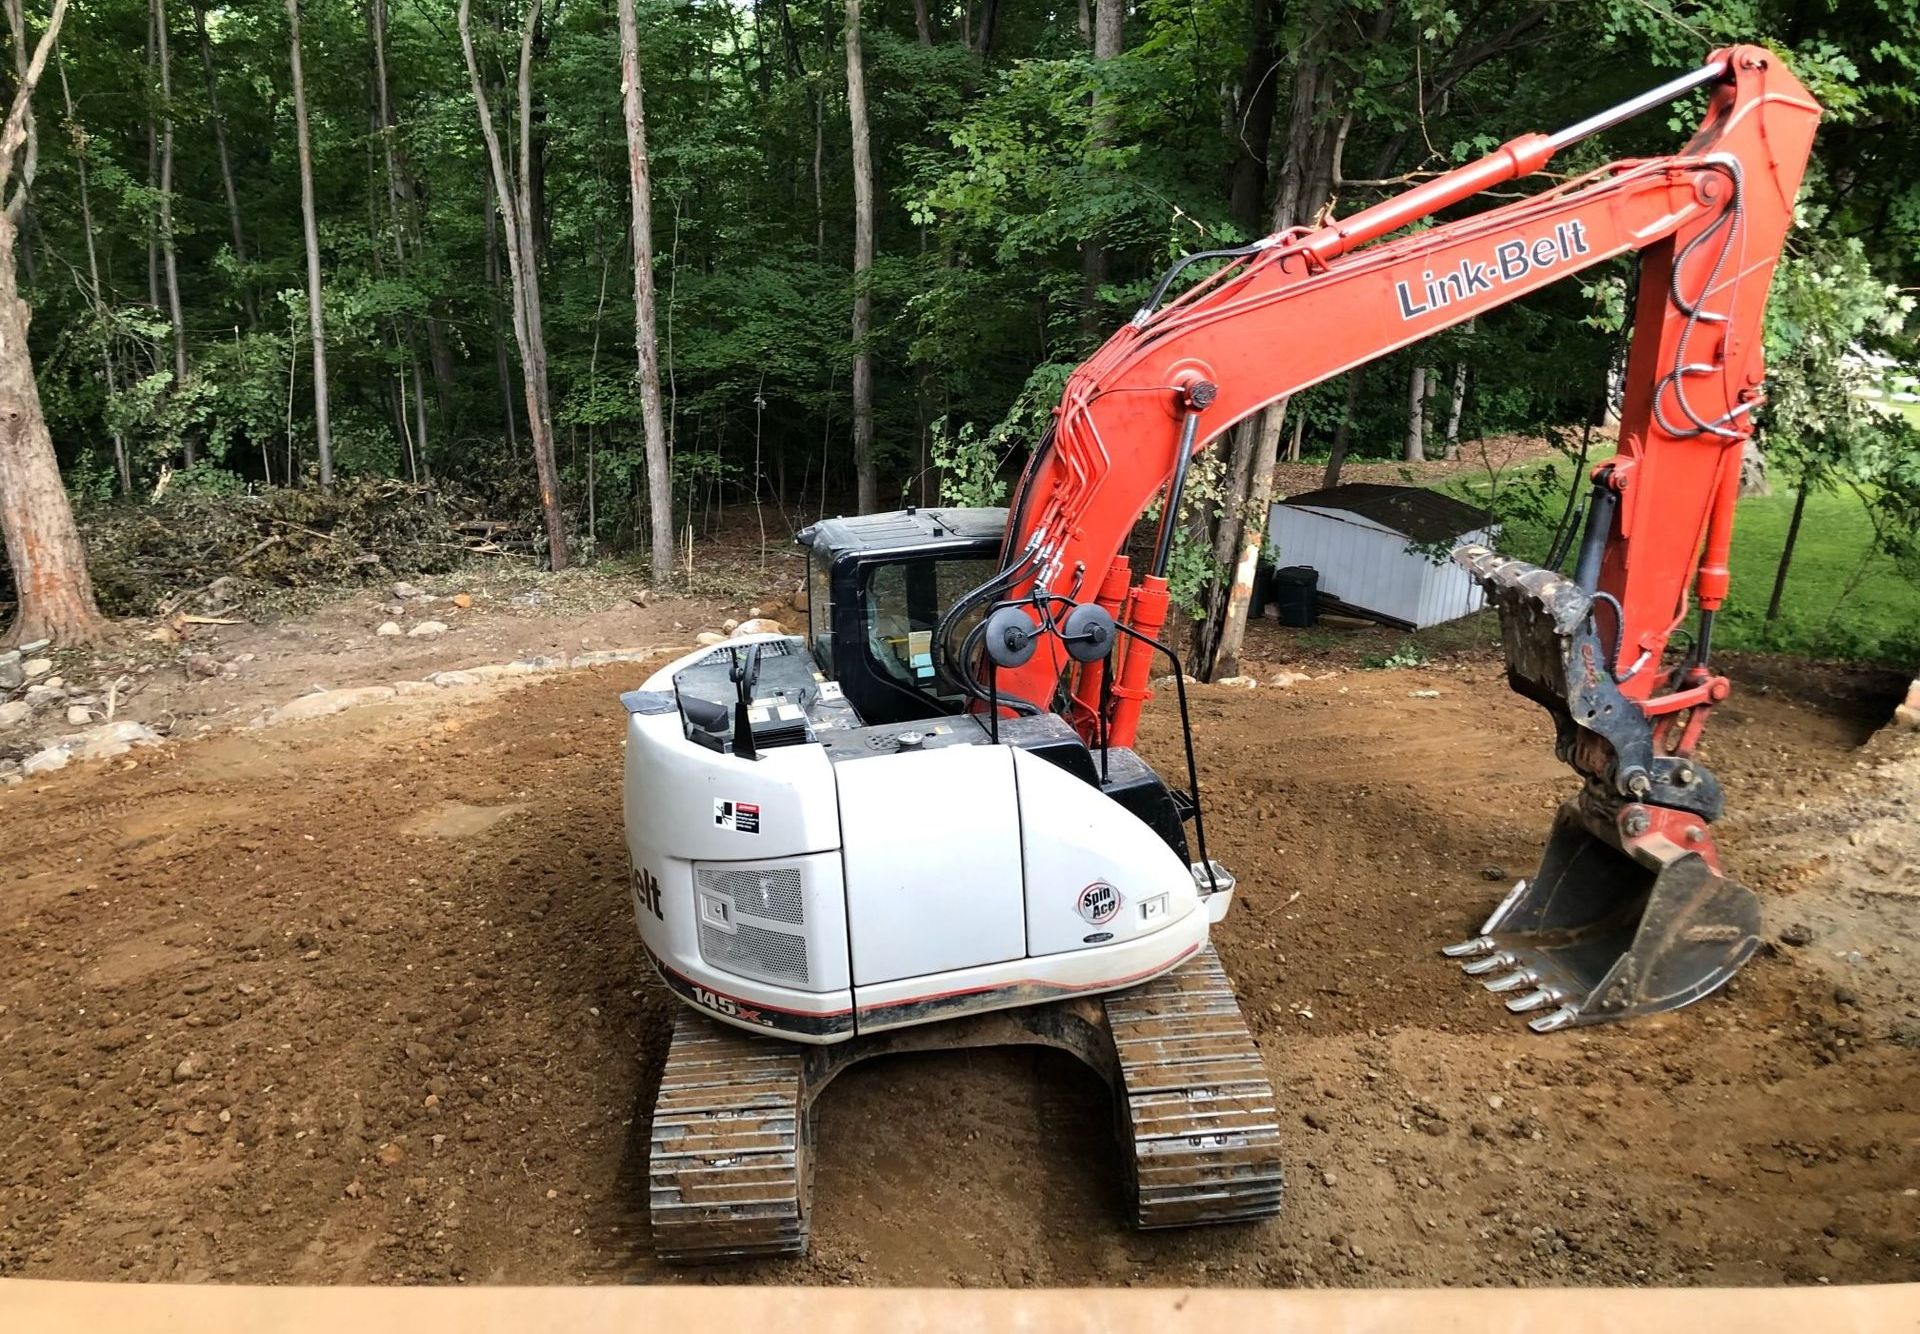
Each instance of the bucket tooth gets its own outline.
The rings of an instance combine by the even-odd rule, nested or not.
[[[1482,935],[1443,947],[1441,953],[1448,958],[1468,958],[1493,951],[1497,944],[1491,936]]]
[[[1490,981],[1484,982],[1483,986],[1490,992],[1501,993],[1516,991],[1526,987],[1537,987],[1540,980],[1537,975],[1525,969],[1521,969]]]
[[[1503,969],[1515,968],[1521,961],[1509,951],[1502,951],[1472,960],[1462,966],[1462,972],[1470,976],[1481,976]]]
[[[1571,1006],[1563,1005],[1550,1014],[1539,1016],[1528,1021],[1528,1027],[1534,1032],[1544,1034],[1554,1032],[1574,1024],[1578,1016],[1578,1011]]]
[[[1563,999],[1558,993],[1550,989],[1542,987],[1524,995],[1505,1002],[1507,1010],[1516,1013],[1526,1013],[1557,1004]]]

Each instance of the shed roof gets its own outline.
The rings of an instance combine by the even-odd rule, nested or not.
[[[1487,527],[1495,520],[1490,513],[1438,492],[1419,487],[1365,483],[1351,483],[1290,496],[1280,503],[1293,507],[1328,509],[1353,513],[1419,542],[1439,542]]]

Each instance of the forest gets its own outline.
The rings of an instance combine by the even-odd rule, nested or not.
[[[666,584],[737,506],[760,506],[775,541],[821,512],[1001,498],[1074,366],[1130,315],[1174,259],[1353,211],[1530,131],[1555,129],[1668,78],[1734,41],[1771,45],[1827,107],[1769,324],[1770,396],[1760,434],[1768,486],[1799,498],[1850,495],[1878,553],[1912,575],[1920,469],[1910,416],[1861,406],[1913,352],[1910,293],[1920,282],[1920,7],[1910,0],[901,0],[58,0],[44,13],[10,0],[0,233],[0,488],[18,638],[89,636],[94,592],[47,575],[72,565],[97,516],[212,497],[386,487],[410,506],[457,494],[548,564],[632,558]],[[1230,560],[1259,516],[1274,458],[1416,460],[1514,434],[1573,444],[1602,416],[1623,340],[1629,264],[1621,261],[1327,383],[1242,425],[1193,493],[1182,545],[1182,597],[1203,628],[1220,620]],[[1698,119],[1698,96],[1573,148],[1523,191],[1621,156],[1672,151]],[[1524,527],[1554,501],[1515,485],[1496,497]],[[110,612],[151,611],[134,596],[102,596]]]

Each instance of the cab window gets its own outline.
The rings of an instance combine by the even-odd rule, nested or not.
[[[948,695],[938,679],[933,640],[944,610],[994,574],[996,562],[986,559],[923,559],[892,562],[875,566],[869,571],[864,602],[866,613],[865,639],[869,657],[889,680],[938,701]]]

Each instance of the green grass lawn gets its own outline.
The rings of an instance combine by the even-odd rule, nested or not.
[[[1877,661],[1908,669],[1920,662],[1920,586],[1872,549],[1872,531],[1862,502],[1850,490],[1809,497],[1778,620],[1769,626],[1763,619],[1795,501],[1792,491],[1783,490],[1739,502],[1731,559],[1732,589],[1715,634],[1720,647],[1779,650],[1812,656]],[[1502,547],[1522,558],[1540,559],[1552,534],[1550,523],[1511,525]],[[1485,476],[1463,478],[1445,488],[1483,505],[1490,490]],[[1561,461],[1553,465],[1561,504],[1574,471],[1570,463]]]

